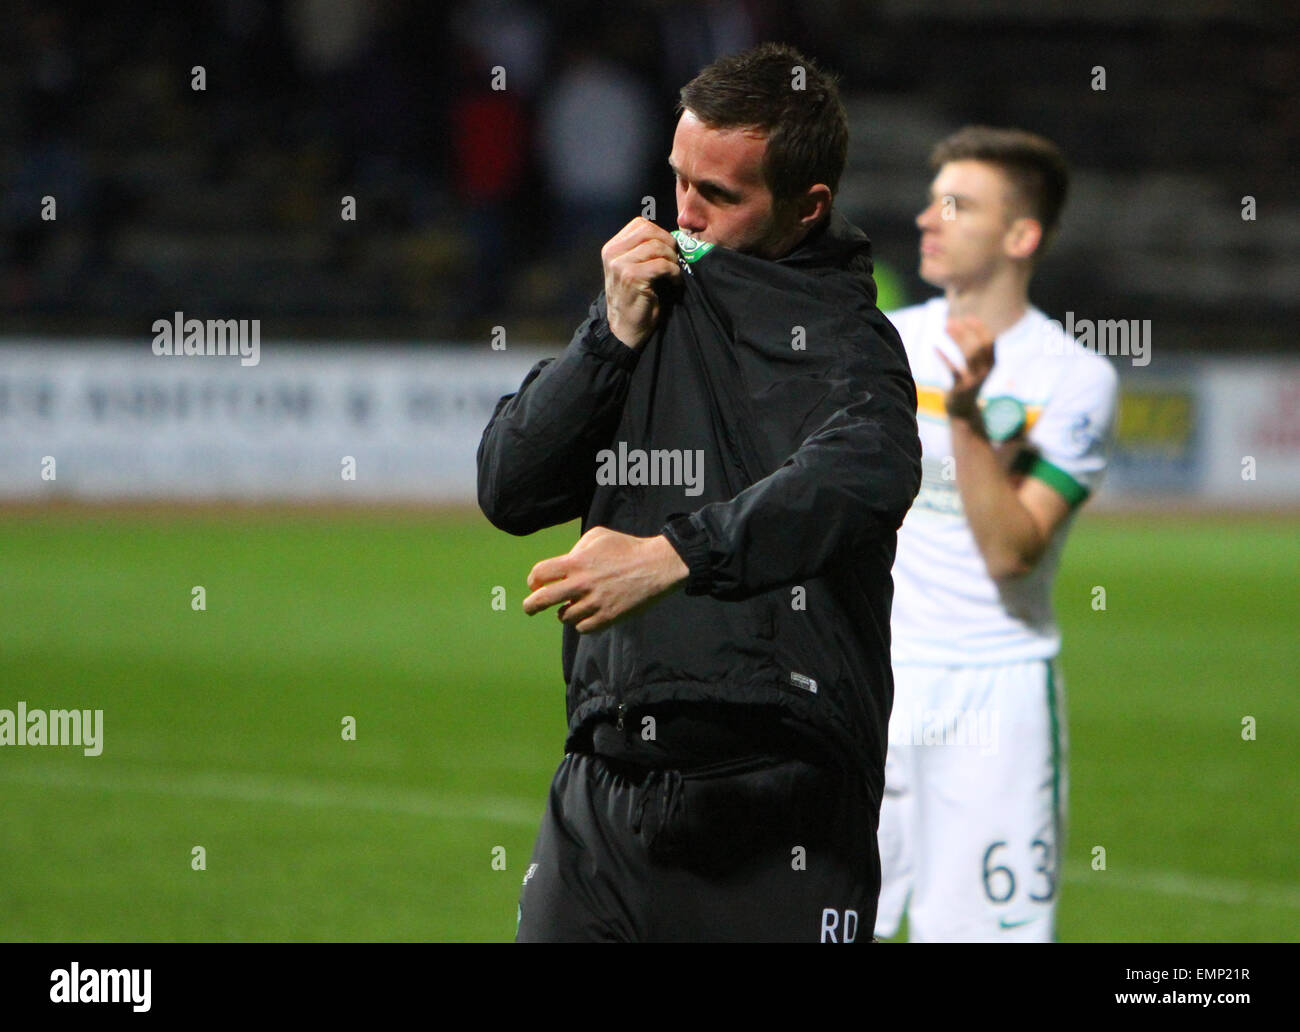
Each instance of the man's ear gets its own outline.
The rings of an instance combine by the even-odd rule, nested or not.
[[[1027,216],[1017,218],[1013,221],[1004,238],[1004,248],[1008,256],[1014,259],[1025,260],[1033,257],[1042,242],[1043,235],[1041,223],[1036,219]]]
[[[795,209],[798,223],[802,226],[807,227],[814,225],[827,215],[831,208],[833,197],[831,190],[827,185],[818,183],[812,186],[801,196],[797,200]]]

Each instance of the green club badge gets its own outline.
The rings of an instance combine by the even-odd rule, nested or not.
[[[1009,396],[1000,396],[986,400],[983,406],[982,416],[986,432],[990,440],[999,443],[1015,437],[1024,429],[1027,417],[1026,407],[1017,399]]]
[[[680,230],[674,230],[672,234],[676,241],[682,260],[689,264],[693,264],[713,249],[714,244],[699,240]]]

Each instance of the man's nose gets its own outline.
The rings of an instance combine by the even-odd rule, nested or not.
[[[934,201],[923,210],[916,216],[916,224],[919,229],[923,230],[935,228],[938,221],[938,201]]]
[[[697,195],[688,190],[678,198],[678,216],[677,221],[680,229],[693,233],[702,232],[706,227],[706,223],[702,216],[697,200]]]

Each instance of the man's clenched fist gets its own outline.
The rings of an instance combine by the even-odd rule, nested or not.
[[[652,603],[685,582],[690,570],[664,536],[640,538],[597,525],[586,532],[568,554],[537,562],[526,579],[532,593],[523,600],[524,611],[530,616],[558,603],[560,620],[575,627],[581,634],[598,630]]]
[[[671,234],[643,217],[636,217],[606,243],[601,251],[608,318],[611,331],[616,338],[633,349],[639,348],[650,335],[659,319],[660,301],[654,289],[655,281],[665,279],[679,281],[681,277],[675,241]]]

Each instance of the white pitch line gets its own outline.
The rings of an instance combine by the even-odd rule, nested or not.
[[[1069,883],[1179,897],[1226,904],[1252,904],[1300,910],[1300,885],[1254,883],[1187,874],[1174,871],[1127,871],[1111,868],[1101,872],[1081,867],[1066,870],[1065,879]]]
[[[315,809],[346,809],[438,819],[484,821],[536,827],[541,818],[544,799],[528,802],[513,797],[436,794],[402,787],[379,790],[339,782],[220,771],[204,771],[174,776],[164,772],[149,774],[117,770],[99,776],[66,768],[50,770],[0,770],[0,782],[86,790],[211,799],[259,804],[287,805]],[[1237,905],[1250,904],[1300,910],[1300,885],[1262,884],[1190,875],[1174,871],[1126,871],[1114,868],[1098,872],[1083,866],[1067,869],[1065,879],[1068,883]]]
[[[86,790],[214,799],[259,804],[278,804],[317,809],[347,809],[439,819],[472,820],[535,826],[540,822],[545,799],[526,802],[513,797],[436,794],[398,786],[381,790],[339,782],[220,771],[206,771],[178,774],[162,771],[150,774],[116,770],[99,775],[68,770],[0,770],[0,782]]]

